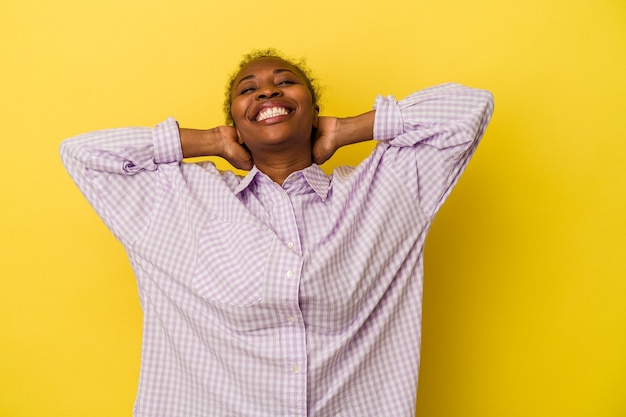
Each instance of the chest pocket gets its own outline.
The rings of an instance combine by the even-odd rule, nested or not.
[[[199,240],[198,253],[198,261],[193,280],[193,285],[197,293],[207,300],[238,307],[249,307],[261,301],[263,297],[265,264],[275,235],[269,231],[256,225],[218,221],[210,221],[204,226]]]

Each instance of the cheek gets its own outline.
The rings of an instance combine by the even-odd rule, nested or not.
[[[238,100],[231,100],[230,103],[230,107],[231,113],[233,113],[237,107]]]
[[[237,124],[237,122],[243,118],[244,112],[241,105],[237,105],[240,103],[235,102],[231,104],[230,109],[230,113],[234,123]]]

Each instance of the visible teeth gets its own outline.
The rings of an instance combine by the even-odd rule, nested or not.
[[[281,115],[285,115],[289,113],[287,109],[280,107],[272,107],[264,109],[258,114],[257,119],[257,121],[261,121],[269,118]]]

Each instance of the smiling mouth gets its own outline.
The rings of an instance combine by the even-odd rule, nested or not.
[[[270,108],[265,108],[260,111],[256,117],[256,121],[259,122],[273,117],[290,114],[292,112],[288,109],[283,107],[268,107]]]

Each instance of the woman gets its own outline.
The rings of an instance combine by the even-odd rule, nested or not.
[[[229,86],[227,108],[233,124],[203,131],[180,128],[171,118],[153,128],[116,129],[86,134],[64,142],[61,151],[64,163],[75,182],[128,252],[138,283],[144,318],[142,365],[134,416],[247,416],[414,416],[420,343],[424,240],[433,218],[467,164],[490,119],[493,107],[491,93],[454,84],[439,85],[416,93],[399,102],[392,97],[377,97],[374,110],[349,118],[320,117],[316,92],[304,68],[269,50],[247,55]],[[344,145],[374,139],[379,141],[373,153],[355,168],[340,167],[329,177],[318,166]],[[249,172],[245,177],[219,171],[210,163],[182,164],[183,157],[216,155]]]

